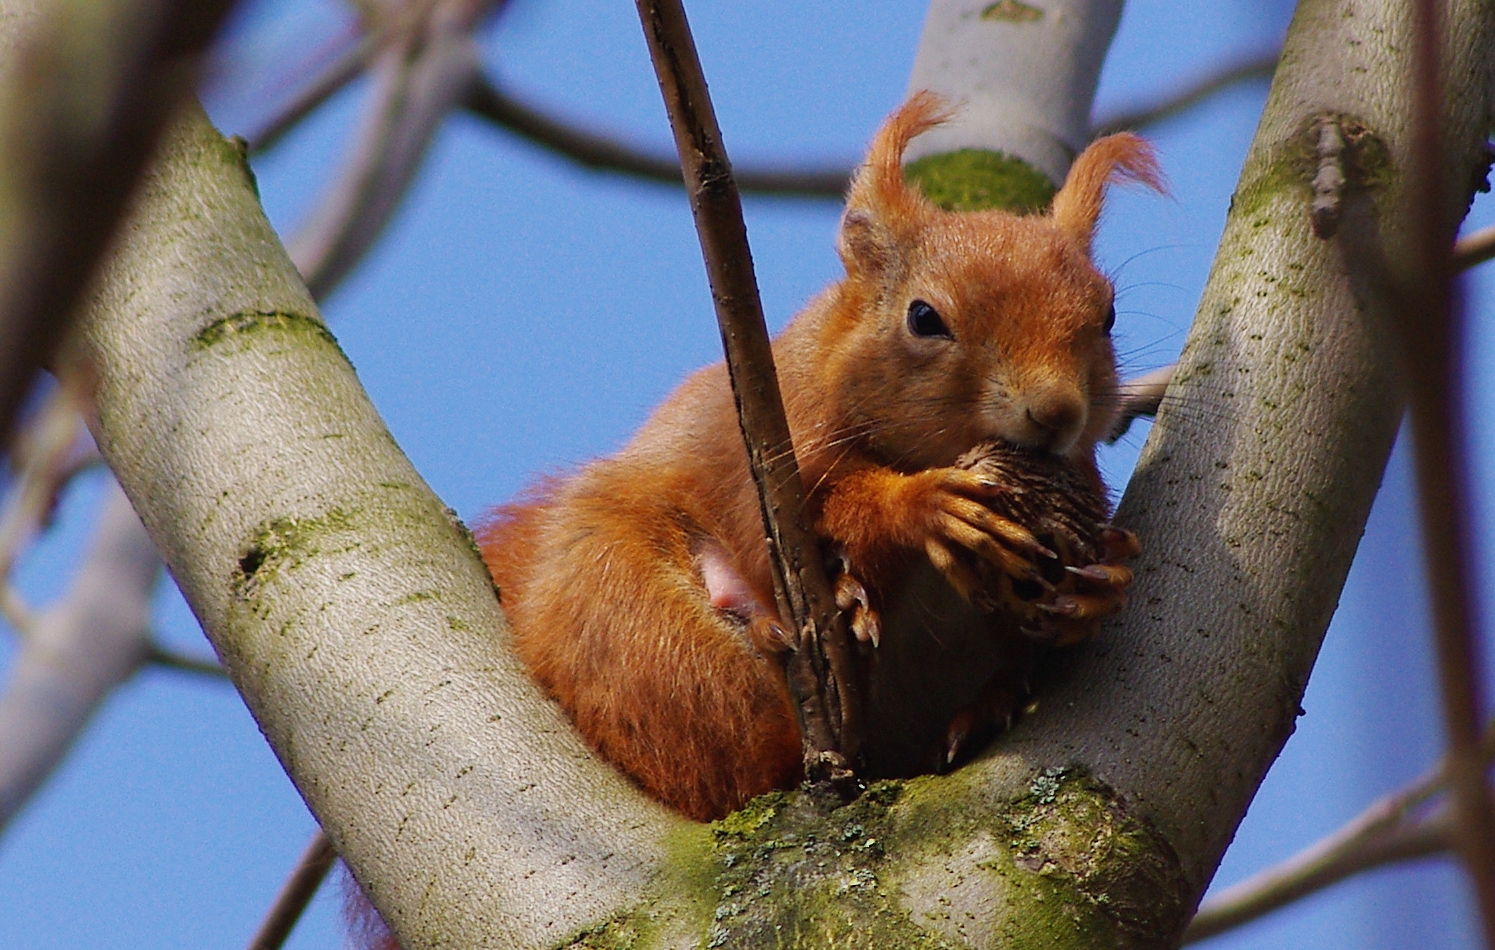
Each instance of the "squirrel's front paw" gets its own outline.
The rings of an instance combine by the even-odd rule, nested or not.
[[[994,606],[980,571],[957,554],[961,549],[975,555],[981,565],[993,568],[1019,582],[1032,584],[1047,592],[1053,588],[1039,567],[1039,561],[1054,562],[1057,556],[1024,527],[995,513],[979,499],[997,498],[1005,490],[997,480],[962,468],[943,468],[920,473],[922,493],[917,509],[923,513],[924,528],[923,549],[933,565],[964,598],[980,607],[991,610]]]
[[[1044,625],[1044,633],[1058,646],[1068,645],[1086,640],[1097,631],[1100,619],[1120,611],[1126,605],[1128,589],[1133,579],[1133,571],[1120,562],[1141,552],[1141,547],[1137,537],[1130,532],[1107,525],[1096,538],[1100,560],[1089,565],[1065,567],[1075,582],[1067,589],[1057,593],[1051,602],[1035,604],[1037,608],[1052,619]]]

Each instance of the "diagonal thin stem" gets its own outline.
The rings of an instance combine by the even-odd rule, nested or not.
[[[805,518],[804,490],[793,449],[755,279],[740,202],[685,14],[679,0],[637,0],[638,9],[673,129],[706,265],[753,477],[758,488],[780,613],[796,629],[799,648],[789,656],[789,684],[800,716],[807,772],[812,781],[830,779],[845,793],[856,787],[850,768],[860,747],[861,703],[846,626],[835,606],[815,536]]]
[[[145,661],[150,664],[180,671],[193,673],[226,681],[228,675],[226,669],[215,660],[190,656],[166,648],[156,643],[151,643],[147,649]]]
[[[683,184],[678,158],[655,154],[552,116],[511,94],[484,76],[471,86],[463,105],[472,114],[511,131],[544,148],[588,168],[606,170],[674,185]],[[850,166],[829,166],[821,168],[747,168],[734,170],[734,179],[742,192],[839,200],[843,198],[851,172]]]
[[[1125,130],[1141,129],[1173,118],[1197,106],[1223,91],[1244,83],[1271,79],[1281,54],[1280,48],[1248,56],[1232,62],[1155,101],[1120,110],[1099,118],[1095,124],[1094,135],[1099,136]]]
[[[1416,0],[1413,10],[1413,146],[1411,156],[1412,268],[1399,316],[1407,373],[1423,535],[1433,604],[1435,645],[1449,746],[1448,766],[1457,851],[1472,881],[1487,943],[1495,948],[1495,820],[1478,750],[1483,701],[1477,676],[1482,667],[1475,631],[1476,607],[1471,565],[1470,511],[1463,397],[1462,314],[1451,288],[1453,232],[1446,222],[1441,140],[1443,3],[1439,0]]]
[[[1453,250],[1453,265],[1455,270],[1461,271],[1495,258],[1495,225],[1477,231],[1458,240]]]
[[[1429,814],[1419,812],[1419,806],[1447,788],[1448,771],[1446,759],[1410,785],[1376,800],[1348,823],[1294,855],[1218,893],[1203,903],[1184,934],[1184,944],[1201,940],[1256,919],[1295,900],[1328,887],[1355,874],[1390,863],[1443,853],[1452,847],[1450,811],[1445,806]],[[1495,752],[1495,722],[1485,728],[1480,751],[1482,765],[1487,768]]]
[[[325,832],[318,828],[258,929],[247,945],[247,950],[278,950],[280,949],[338,857]]]
[[[263,126],[247,137],[247,148],[250,154],[256,154],[272,148],[292,129],[312,112],[363,72],[375,57],[381,38],[372,33],[360,36],[355,44],[338,55],[307,83],[270,119]]]

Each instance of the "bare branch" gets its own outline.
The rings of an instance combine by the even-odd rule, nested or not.
[[[1274,49],[1246,56],[1225,65],[1159,100],[1122,109],[1098,118],[1094,124],[1094,135],[1099,136],[1125,130],[1138,130],[1169,120],[1203,103],[1222,92],[1241,84],[1271,79],[1280,57],[1280,49]]]
[[[470,113],[517,134],[548,151],[591,169],[608,171],[675,185],[683,183],[678,161],[556,117],[523,100],[485,76],[477,78],[462,103]],[[1229,65],[1161,101],[1130,108],[1099,119],[1096,135],[1129,128],[1142,128],[1173,117],[1238,84],[1269,78],[1279,55],[1275,49]],[[849,163],[818,167],[735,167],[733,175],[741,192],[809,198],[842,199],[853,169]]]
[[[256,154],[267,150],[278,144],[282,137],[324,102],[342,89],[368,67],[378,47],[378,38],[371,34],[366,34],[358,39],[355,45],[341,53],[299,91],[263,127],[246,137],[249,154]]]
[[[1107,443],[1114,443],[1126,434],[1134,420],[1140,417],[1152,417],[1156,415],[1173,377],[1177,365],[1169,365],[1125,381],[1119,388],[1119,403],[1117,417],[1107,437]]]
[[[1459,239],[1454,246],[1453,255],[1453,268],[1457,271],[1464,270],[1489,260],[1495,257],[1495,226],[1483,229]]]
[[[471,34],[473,24],[466,9],[437,5],[426,8],[428,17],[398,34],[380,52],[375,63],[375,90],[345,172],[289,245],[292,256],[314,296],[322,300],[357,264],[393,217],[425,155],[439,125],[453,105],[460,101],[478,73],[478,58]]]
[[[223,680],[227,679],[227,671],[214,660],[197,658],[175,652],[155,643],[151,643],[147,648],[145,662],[171,669],[203,675]]]
[[[146,654],[150,598],[161,568],[155,549],[121,490],[111,481],[94,542],[69,591],[59,605],[43,613],[24,641],[0,700],[0,828],[4,827],[62,758],[70,744],[110,690],[134,672]]]
[[[1451,287],[1453,231],[1446,208],[1442,65],[1445,27],[1441,0],[1419,0],[1413,6],[1412,97],[1409,210],[1414,238],[1408,249],[1410,272],[1397,315],[1408,386],[1424,547],[1434,619],[1434,635],[1449,747],[1447,763],[1458,854],[1470,874],[1487,944],[1495,948],[1495,816],[1485,780],[1479,745],[1484,712],[1478,673],[1483,668],[1475,633],[1477,612],[1471,562],[1470,499],[1462,365],[1463,314]]]
[[[1290,858],[1223,891],[1203,904],[1185,932],[1184,943],[1201,940],[1255,919],[1308,894],[1321,890],[1354,874],[1389,863],[1440,853],[1451,848],[1451,821],[1446,807],[1429,814],[1417,813],[1418,807],[1447,787],[1447,760],[1408,786],[1375,801],[1360,814],[1339,829]],[[1480,755],[1485,767],[1495,755],[1495,722],[1485,728]]]
[[[319,828],[314,834],[291,874],[285,882],[265,918],[247,946],[247,950],[279,950],[337,859],[337,854],[324,832]]]
[[[1446,809],[1441,809],[1419,821],[1369,829],[1359,824],[1371,816],[1367,813],[1354,823],[1285,861],[1227,889],[1205,903],[1184,934],[1183,944],[1197,942],[1248,922],[1363,871],[1389,864],[1439,854],[1449,849],[1450,820]]]
[[[469,90],[463,104],[470,113],[520,135],[552,153],[591,169],[609,171],[674,185],[683,184],[678,158],[652,153],[577,125],[555,118],[498,87],[486,77],[480,77]],[[784,169],[745,167],[732,171],[739,189],[743,192],[841,200],[851,174],[850,163],[820,168]]]
[[[1428,814],[1417,814],[1416,808],[1447,786],[1446,763],[1440,762],[1435,769],[1400,790],[1376,800],[1339,829],[1283,861],[1221,891],[1202,905],[1183,937],[1186,944],[1235,928],[1353,875],[1383,865],[1449,851],[1450,822],[1447,807]],[[1483,756],[1487,764],[1495,747],[1495,726],[1485,730]]]
[[[857,785],[850,770],[861,745],[862,707],[845,620],[837,610],[813,532],[805,516],[804,491],[784,409],[754,273],[740,201],[685,14],[679,0],[638,0],[637,6],[672,125],[706,265],[737,408],[769,544],[774,586],[781,618],[793,624],[799,646],[788,658],[790,690],[796,701],[804,743],[806,771],[812,781],[830,780],[844,793]]]
[[[164,126],[194,84],[199,56],[231,5],[231,0],[143,0],[124,4],[55,4],[42,16],[17,16],[7,28],[8,69],[0,107],[0,162],[7,171],[0,192],[0,324],[0,446],[8,442],[15,413],[30,388],[37,369],[47,364],[64,334],[71,313]]]

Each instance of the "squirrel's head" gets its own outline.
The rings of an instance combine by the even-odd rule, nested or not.
[[[839,232],[839,248],[847,273],[827,337],[845,385],[843,411],[893,465],[910,469],[947,465],[976,444],[994,439],[1072,459],[1088,456],[1112,422],[1116,408],[1117,374],[1110,333],[1115,316],[1112,285],[1091,262],[1090,247],[1108,182],[1134,179],[1161,191],[1159,168],[1148,143],[1126,132],[1096,140],[1078,156],[1047,214],[1023,216],[998,211],[954,212],[939,209],[904,179],[901,160],[909,140],[949,117],[940,99],[929,92],[917,93],[883,124],[852,184]]]

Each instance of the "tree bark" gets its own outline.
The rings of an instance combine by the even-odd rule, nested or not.
[[[1405,21],[1391,6],[1308,0],[1300,7],[1183,362],[1117,520],[1146,541],[1133,608],[1075,656],[1029,719],[982,760],[951,776],[880,784],[848,807],[796,793],[769,796],[710,829],[671,817],[594,759],[512,658],[491,587],[469,539],[394,446],[259,211],[242,157],[193,112],[175,128],[92,301],[78,346],[98,377],[96,436],[281,762],[406,947],[675,946],[834,946],[1162,946],[1174,942],[1291,724],[1399,419],[1400,399],[1374,285],[1352,280],[1334,245],[1315,238],[1308,226],[1313,122],[1325,113],[1351,117],[1366,129],[1358,186],[1347,194],[1341,238],[1400,240],[1397,205],[1406,154]],[[1449,167],[1466,198],[1490,126],[1495,9],[1467,0],[1452,5]]]

